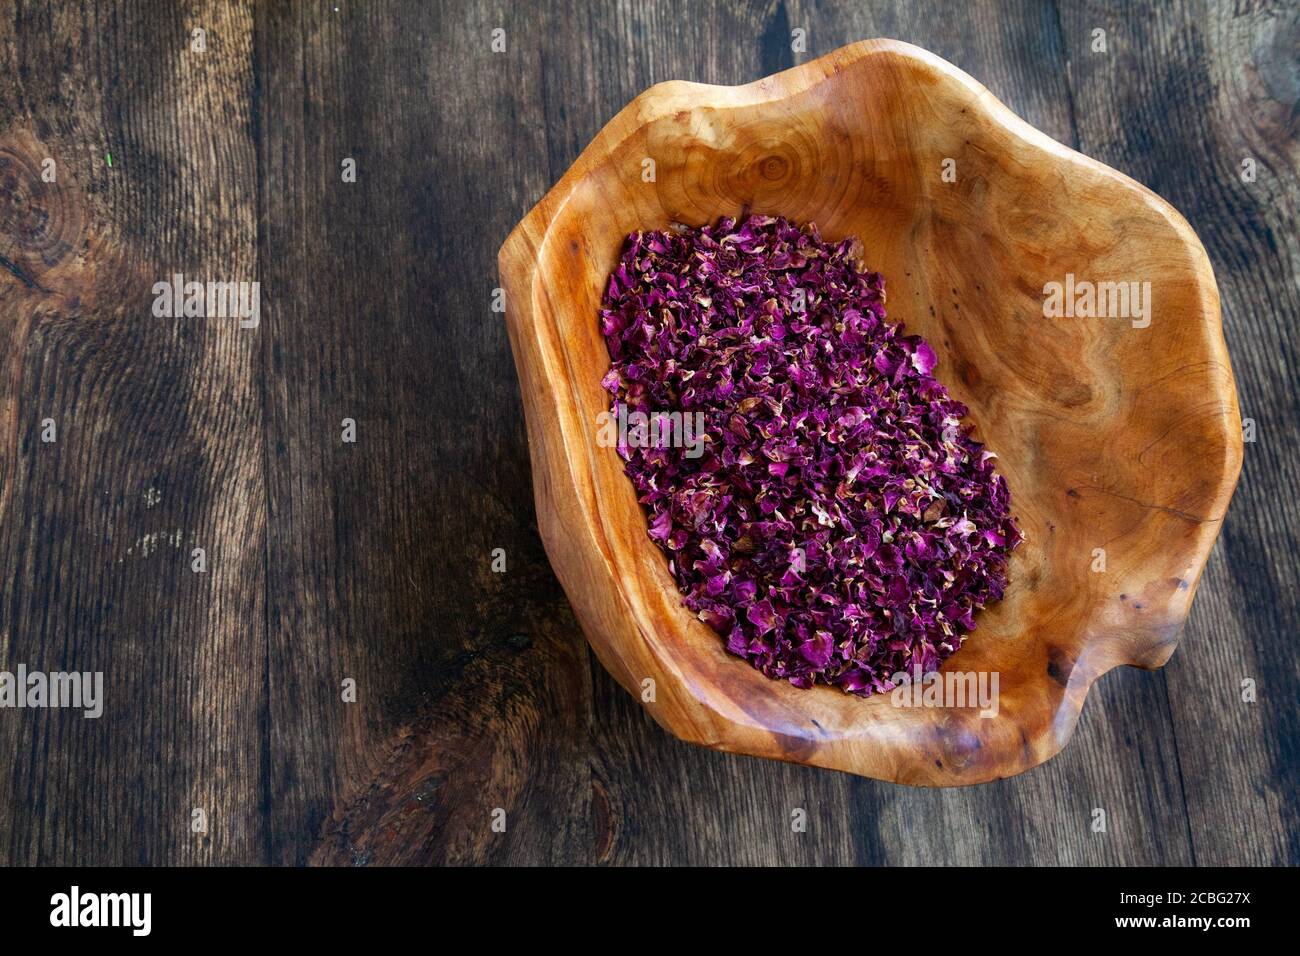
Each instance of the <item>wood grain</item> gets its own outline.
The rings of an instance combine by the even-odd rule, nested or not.
[[[0,0],[0,138],[27,131],[55,155],[82,197],[86,238],[103,246],[97,296],[51,325],[35,318],[56,306],[0,270],[0,337],[3,416],[0,665],[104,666],[116,709],[99,721],[0,711],[0,860],[13,863],[307,862],[918,863],[1176,864],[1299,861],[1295,708],[1300,682],[1288,635],[1297,632],[1296,345],[1300,259],[1296,245],[1295,11],[1275,3],[1101,4],[626,0],[494,5],[474,1],[183,6],[118,1],[89,7]],[[739,85],[872,35],[913,41],[965,69],[1034,126],[1153,187],[1188,217],[1214,265],[1243,412],[1261,424],[1178,652],[1161,671],[1117,670],[1095,684],[1069,747],[1046,764],[1017,778],[964,789],[922,790],[689,747],[664,732],[591,657],[538,540],[520,398],[504,325],[490,307],[500,241],[622,105],[663,79]],[[265,316],[256,336],[152,319],[146,284],[176,265],[263,280]],[[202,582],[162,547],[135,564],[114,564],[138,537],[178,527],[208,527],[222,580]],[[82,421],[81,451],[52,470],[34,429],[45,407]],[[192,790],[217,810],[209,845],[188,831]],[[361,425],[357,446],[336,445],[338,420],[350,413]],[[191,28],[208,25],[209,59],[187,54]],[[343,154],[361,158],[350,194],[337,175]],[[359,678],[358,705],[339,702],[340,673]],[[1094,26],[1109,28],[1112,56],[1089,51]],[[1245,150],[1262,160],[1255,184],[1238,178]],[[1243,676],[1259,679],[1259,703],[1240,701]],[[506,548],[509,572],[490,573],[490,548]],[[1090,832],[1089,811],[1108,809],[1109,832]],[[506,808],[508,833],[490,831],[487,811]],[[507,53],[487,48],[495,26],[507,29]],[[808,832],[790,831],[794,807],[808,809]],[[807,29],[807,53],[790,50],[792,28]]]
[[[0,41],[19,81],[3,135],[2,255],[18,268],[4,275],[5,431],[3,568],[7,591],[0,612],[3,658],[11,667],[104,672],[105,715],[94,721],[66,711],[3,713],[0,742],[7,766],[0,856],[17,863],[251,862],[262,857],[265,821],[239,782],[258,779],[260,753],[245,742],[259,738],[265,604],[263,551],[265,509],[254,495],[264,483],[255,341],[231,322],[153,319],[151,285],[173,274],[256,280],[254,151],[245,121],[251,107],[251,21],[241,9],[207,3],[191,11],[211,32],[214,55],[203,61],[189,51],[186,18],[132,6],[83,12],[59,6],[7,6]],[[192,548],[206,548],[208,572],[191,572]],[[83,43],[92,35],[99,72],[87,72]],[[55,160],[56,181],[46,184],[38,176],[45,158]],[[39,438],[44,417],[57,423],[57,443]],[[196,808],[211,822],[205,834],[190,831]],[[192,108],[174,110],[177,89]]]

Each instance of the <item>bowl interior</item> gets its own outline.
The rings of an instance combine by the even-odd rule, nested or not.
[[[681,681],[736,723],[775,729],[797,760],[800,747],[827,738],[921,739],[940,729],[944,759],[961,763],[994,732],[1014,746],[1054,728],[1063,741],[1077,716],[1060,699],[1118,662],[1159,665],[1171,650],[1209,545],[1199,550],[1232,462],[1231,372],[1215,356],[1218,302],[1212,283],[1193,281],[1203,257],[1185,224],[1157,198],[1118,174],[1065,149],[1013,117],[974,82],[937,60],[884,54],[734,89],[667,83],[637,126],[573,181],[539,249],[534,303],[559,331],[555,376],[570,392],[579,425],[571,436],[608,537],[607,560],[645,639]],[[803,692],[764,677],[724,651],[721,639],[684,608],[615,452],[596,445],[596,419],[609,403],[599,383],[610,361],[595,317],[606,283],[630,231],[707,222],[750,211],[815,222],[827,239],[858,236],[866,266],[885,275],[889,319],[925,336],[939,356],[938,376],[969,409],[976,436],[998,455],[1026,541],[1013,555],[1007,598],[977,616],[978,628],[943,669],[999,673],[1001,703],[993,731],[971,712],[923,712],[892,707],[887,696],[862,700],[825,687]],[[1044,317],[1045,285],[1078,281],[1139,283],[1127,309],[1109,317]],[[634,689],[639,677],[597,642],[596,651],[624,684]]]

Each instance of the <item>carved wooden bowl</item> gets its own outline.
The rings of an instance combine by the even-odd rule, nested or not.
[[[1242,452],[1239,414],[1210,263],[1193,230],[1169,204],[1122,174],[1061,145],[1019,119],[972,78],[927,51],[894,41],[867,41],[746,86],[731,88],[670,81],[647,90],[617,115],[510,235],[499,255],[510,336],[526,411],[539,525],[550,561],[599,660],[673,735],[713,748],[816,765],[909,784],[954,786],[1013,775],[1049,759],[1068,741],[1091,683],[1115,666],[1161,667],[1172,653],[1239,473]],[[998,715],[985,718],[973,707],[902,707],[888,694],[864,700],[824,686],[804,691],[766,677],[726,651],[721,638],[685,608],[615,450],[597,444],[597,417],[610,403],[599,382],[611,363],[596,320],[599,303],[628,232],[680,223],[698,225],[749,210],[816,222],[826,238],[860,237],[866,265],[885,274],[890,319],[926,336],[940,358],[936,374],[969,409],[976,436],[997,453],[1026,541],[1013,555],[1006,599],[977,616],[978,628],[943,670],[998,674]],[[1130,302],[1129,317],[1045,317],[1048,283],[1071,283],[1084,312],[1083,282],[1150,282],[1147,321]]]

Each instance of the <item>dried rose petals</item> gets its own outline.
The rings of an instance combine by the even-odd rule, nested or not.
[[[1022,538],[1010,512],[1009,492],[989,453],[959,425],[967,411],[932,375],[938,360],[928,343],[885,321],[883,277],[858,268],[852,240],[825,244],[813,224],[801,228],[782,218],[754,216],[701,228],[633,234],[611,279],[599,317],[613,363],[603,382],[617,406],[644,413],[703,412],[703,454],[670,445],[619,442],[618,451],[649,518],[649,534],[664,550],[686,605],[723,637],[727,648],[769,676],[806,688],[820,681],[862,696],[894,688],[894,674],[933,671],[975,627],[973,612],[1003,597],[1007,554]]]

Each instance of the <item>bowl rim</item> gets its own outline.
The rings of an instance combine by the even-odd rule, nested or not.
[[[1223,501],[1223,513],[1201,517],[1194,552],[1194,573],[1174,635],[1162,637],[1153,655],[1126,660],[1095,660],[1084,666],[1087,649],[1101,638],[1089,634],[1070,673],[1068,690],[1049,711],[1044,726],[1029,728],[1041,742],[1028,759],[1005,768],[1012,774],[1031,769],[1057,753],[1071,737],[1089,688],[1100,676],[1121,663],[1158,668],[1170,657],[1240,473],[1243,451],[1235,383],[1223,333],[1219,298],[1208,254],[1185,218],[1170,204],[1134,179],[1051,138],[1013,112],[978,81],[941,57],[914,45],[889,38],[855,42],[797,66],[746,84],[731,86],[672,80],[650,86],[610,119],[559,179],[509,233],[498,254],[498,265],[507,293],[506,312],[512,347],[522,380],[524,375],[521,341],[544,311],[540,296],[542,265],[554,235],[553,228],[584,179],[621,145],[655,121],[695,108],[740,109],[788,99],[829,81],[846,68],[872,57],[901,57],[924,66],[961,87],[986,122],[996,124],[1025,145],[1114,181],[1164,221],[1190,257],[1186,271],[1196,284],[1203,311],[1201,347],[1207,360],[1222,366],[1226,372],[1230,415],[1224,415],[1222,433],[1224,453],[1217,475],[1213,475],[1214,501]],[[669,724],[661,709],[648,707],[655,719],[677,736],[711,747],[864,773],[827,752],[816,751],[806,759],[738,743],[720,728],[736,729],[736,713],[719,713],[714,700],[697,689],[668,653],[647,637],[643,611],[618,586],[611,591],[660,668],[713,719],[696,725]],[[556,565],[550,532],[544,526],[531,412],[526,401],[540,532],[552,565]],[[616,662],[605,659],[610,650],[594,639],[570,593],[570,601],[598,658],[631,693],[637,692],[620,675]],[[956,778],[949,774],[902,782],[945,785],[977,783],[1009,774],[993,772]],[[617,585],[617,574],[605,553],[603,567]],[[563,419],[560,399],[551,391],[558,419]],[[757,719],[749,729],[773,732]],[[880,779],[902,779],[887,773],[870,773]],[[522,293],[527,321],[516,306]],[[572,458],[567,458],[570,473],[576,470]],[[853,743],[854,738],[840,734],[838,739]],[[1213,470],[1213,462],[1207,462],[1207,477]],[[736,657],[735,666],[750,666]]]

